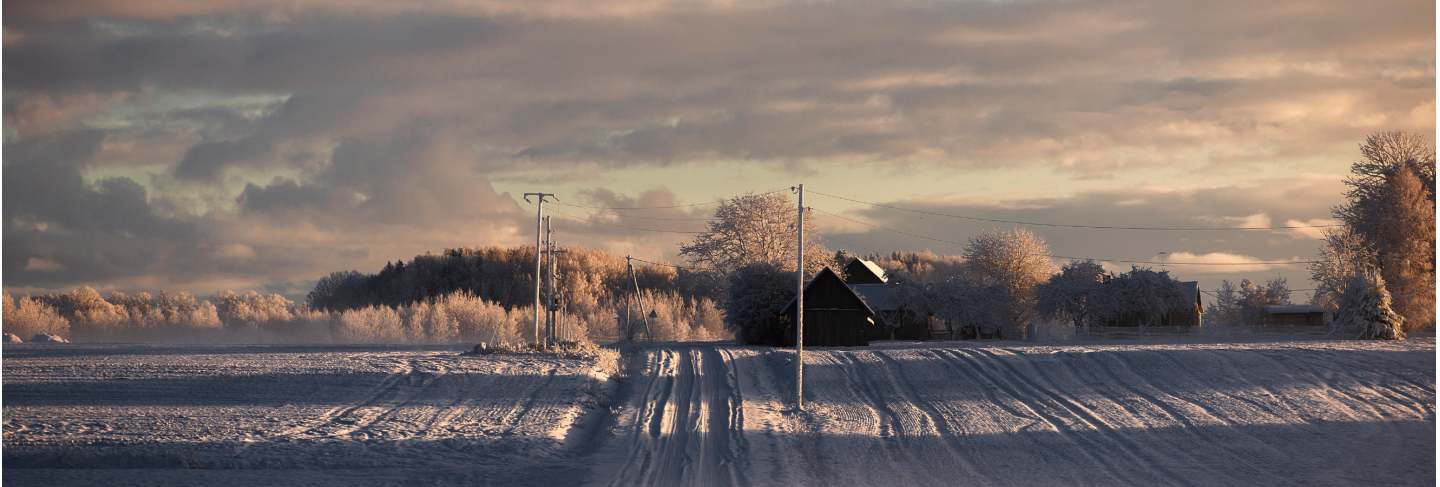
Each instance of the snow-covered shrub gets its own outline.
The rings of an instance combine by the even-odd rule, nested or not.
[[[70,323],[54,307],[27,296],[15,301],[7,291],[3,296],[3,329],[5,333],[20,337],[33,336],[39,334],[48,334],[68,336],[70,332]]]
[[[1385,286],[1384,280],[1378,272],[1371,270],[1356,275],[1349,281],[1340,297],[1338,310],[1332,324],[1332,333],[1344,337],[1363,339],[1383,339],[1396,340],[1406,338],[1403,327],[1404,319],[1391,309],[1391,296]]]
[[[268,328],[273,329],[282,326],[294,318],[295,303],[278,294],[263,295],[253,291],[238,294],[231,291],[225,291],[215,296],[214,301],[220,321],[228,328]]]
[[[4,343],[23,343],[23,339],[22,339],[17,335],[10,333],[4,333]]]
[[[189,293],[182,292],[176,293],[161,292],[154,295],[144,292],[129,295],[117,292],[112,294],[105,300],[124,311],[128,321],[120,332],[149,329],[218,329],[221,325],[215,305],[209,301],[201,300]]]
[[[466,343],[486,342],[492,344],[509,343],[519,341],[519,321],[523,315],[517,310],[506,310],[503,306],[463,291],[447,294],[436,301],[442,309],[448,322],[443,325],[448,329],[453,324],[455,336],[459,341]],[[523,308],[527,314],[533,308]]]
[[[402,318],[395,308],[383,306],[370,306],[363,308],[342,311],[335,323],[335,340],[353,343],[386,343],[403,342],[405,337]]]

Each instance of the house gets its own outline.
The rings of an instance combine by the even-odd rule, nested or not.
[[[827,266],[817,273],[804,288],[805,305],[804,310],[805,346],[867,346],[877,326],[876,312],[837,274]],[[794,346],[796,341],[795,318],[796,303],[793,299],[781,312],[779,321],[784,330],[782,337],[782,346]]]
[[[1276,305],[1266,306],[1263,311],[1262,322],[1263,326],[1325,326],[1325,310],[1317,305]]]
[[[845,282],[852,285],[863,284],[884,284],[888,282],[888,277],[885,272],[880,266],[873,262],[868,260],[856,258],[851,261],[845,268]]]
[[[870,340],[896,339],[901,340],[928,340],[933,337],[929,319],[917,320],[906,314],[901,305],[898,286],[890,282],[887,273],[878,265],[872,261],[856,258],[845,267],[845,280],[852,290],[864,300],[876,314],[876,326],[871,331]]]

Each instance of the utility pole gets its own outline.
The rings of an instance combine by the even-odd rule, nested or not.
[[[653,335],[650,327],[648,323],[648,317],[645,312],[635,271],[631,263],[632,257],[628,255],[626,256],[627,264],[627,268],[632,278],[632,283],[634,287],[634,296],[636,303],[639,308],[641,316],[645,329],[646,337],[653,341]],[[627,322],[628,320],[628,309],[627,311]]]
[[[558,255],[567,252],[558,248],[552,239],[549,243],[549,259],[550,265],[549,274],[550,278],[549,299],[547,303],[548,321],[548,342],[551,347],[556,345],[559,339],[560,313]]]
[[[553,315],[552,311],[554,299],[554,260],[551,221],[551,217],[547,215],[544,219],[544,227],[545,269],[545,320],[543,332],[543,342],[546,349],[553,347]]]
[[[540,331],[541,281],[541,263],[543,250],[541,244],[542,216],[543,204],[547,196],[558,200],[553,193],[534,192],[534,193],[524,193],[523,197],[526,202],[530,202],[530,196],[536,196],[536,243],[535,247],[536,253],[534,302],[533,333],[534,343],[538,348],[541,344]]]
[[[805,288],[804,269],[804,215],[805,209],[803,201],[804,195],[803,183],[797,186],[796,191],[798,195],[797,214],[797,274],[796,321],[796,405],[797,411],[803,411],[803,381],[804,377],[803,352],[804,328],[804,292]]]

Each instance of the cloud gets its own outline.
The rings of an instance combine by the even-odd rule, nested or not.
[[[528,208],[496,187],[497,181],[585,185],[595,206],[697,201],[695,183],[642,178],[647,170],[741,165],[765,176],[736,175],[730,184],[769,188],[775,174],[840,174],[859,168],[891,168],[896,180],[867,199],[886,200],[908,180],[953,175],[957,194],[971,194],[967,174],[1023,170],[1064,175],[1087,192],[1058,187],[1054,197],[899,203],[1011,218],[1084,222],[1232,224],[1260,214],[1274,223],[1325,219],[1356,141],[1376,128],[1434,131],[1434,3],[1399,0],[1370,8],[1362,23],[1348,2],[1160,4],[1138,8],[1130,2],[930,2],[890,3],[720,2],[201,2],[84,0],[9,4],[5,24],[5,256],[7,286],[56,286],[92,283],[276,286],[287,289],[332,269],[360,268],[446,246],[528,242]],[[1276,257],[1308,254],[1314,231],[1283,234],[1107,234],[1079,232],[1047,234],[1058,251],[1121,257],[1180,251]],[[685,234],[638,235],[621,227],[694,230],[705,209],[596,214],[576,208],[575,243],[668,256]],[[852,215],[962,240],[985,225],[862,212]],[[936,247],[833,224],[834,236],[881,248]],[[630,196],[607,190],[618,173],[643,176],[623,184]],[[59,263],[52,271],[24,270],[32,258]],[[1175,191],[1191,178],[1205,178],[1211,189]]]
[[[1270,264],[1266,262],[1294,262],[1306,260],[1298,257],[1268,261],[1249,256],[1222,252],[1214,252],[1199,254],[1183,251],[1176,251],[1164,256],[1155,256],[1154,261],[1164,262],[1169,266],[1176,266],[1173,272],[1189,274],[1222,273],[1241,273],[1266,271],[1278,268],[1283,264]]]

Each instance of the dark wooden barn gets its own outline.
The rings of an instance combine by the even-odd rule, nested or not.
[[[1273,305],[1264,307],[1262,322],[1263,326],[1324,326],[1326,322],[1324,309],[1314,305]]]
[[[830,268],[825,266],[804,288],[805,306],[805,346],[868,346],[872,331],[877,327],[875,311]],[[796,303],[793,299],[781,313],[779,322],[784,329],[782,346],[794,346],[796,341],[795,318]]]

